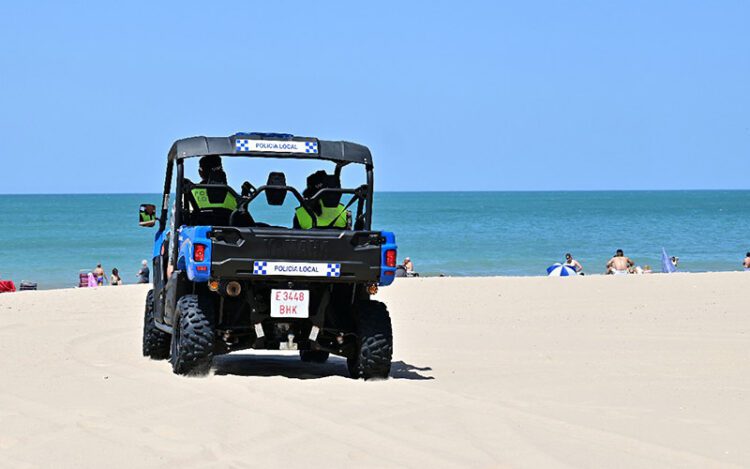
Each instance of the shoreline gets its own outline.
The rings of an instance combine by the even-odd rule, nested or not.
[[[405,279],[411,280],[418,279],[437,279],[441,278],[448,279],[528,279],[551,278],[569,278],[567,277],[549,277],[546,275],[498,275],[491,274],[487,275],[421,275],[418,277],[401,277],[395,280],[396,283]],[[616,276],[619,278],[638,277],[686,275],[714,275],[737,274],[750,274],[750,272],[740,271],[705,271],[695,272],[680,271],[668,274],[657,272],[649,274],[631,274],[623,276]],[[30,292],[70,290],[82,290],[111,289],[112,285],[105,285],[101,287],[61,287],[39,288]],[[579,279],[605,277],[616,277],[600,273],[596,273],[569,277]],[[152,283],[144,284],[128,283],[119,286],[130,287],[140,285],[152,285]],[[11,293],[26,293],[18,290]],[[20,282],[15,285],[18,289]],[[7,293],[0,293],[0,297],[5,294]]]

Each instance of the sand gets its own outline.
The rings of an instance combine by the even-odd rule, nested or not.
[[[396,334],[392,378],[377,383],[347,379],[344,361],[335,357],[325,365],[302,364],[295,355],[246,353],[217,358],[212,376],[203,379],[173,376],[169,364],[141,357],[142,306],[147,287],[136,286],[0,294],[0,467],[27,467],[305,467],[697,467],[750,465],[750,313],[747,302],[750,273],[718,273],[612,277],[558,278],[458,278],[402,279],[376,296],[390,305]]]

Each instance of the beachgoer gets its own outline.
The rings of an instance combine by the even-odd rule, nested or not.
[[[407,273],[411,273],[414,272],[414,265],[410,258],[406,257],[404,261],[403,265]]]
[[[113,286],[122,285],[122,281],[120,275],[119,277],[119,272],[117,268],[113,268],[110,280],[110,284]]]
[[[645,265],[642,273],[646,274],[650,274],[652,273],[652,269],[651,269],[650,265]]]
[[[670,259],[671,262],[674,267],[677,267],[677,265],[679,262],[679,257],[675,256],[672,256]]]
[[[566,253],[565,256],[565,261],[564,265],[571,267],[577,272],[575,273],[580,273],[584,270],[582,266],[577,260],[573,259],[572,254],[570,253]]]
[[[88,272],[87,277],[87,284],[89,288],[92,288],[97,286],[97,280],[95,276],[92,272]]]
[[[149,283],[149,277],[150,273],[148,265],[148,263],[146,260],[142,260],[142,266],[141,268],[136,275],[138,279],[137,283],[141,284],[145,283],[145,284]]]
[[[745,271],[750,271],[750,252],[748,252],[747,251],[746,256],[743,262],[743,266]]]
[[[625,256],[622,249],[617,249],[615,256],[610,259],[606,265],[607,273],[617,275],[628,274],[630,270],[629,269],[634,266],[634,262],[629,258]]]
[[[102,266],[100,262],[95,269],[94,268],[93,274],[96,280],[98,286],[99,285],[104,285],[104,282],[107,280],[106,275]]]

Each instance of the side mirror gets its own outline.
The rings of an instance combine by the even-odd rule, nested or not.
[[[157,218],[156,217],[156,209],[155,205],[151,204],[141,204],[139,210],[139,226],[146,227],[151,227],[155,226]]]

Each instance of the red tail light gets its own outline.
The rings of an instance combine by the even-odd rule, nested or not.
[[[206,246],[202,244],[195,244],[194,247],[194,260],[197,262],[203,262],[205,259],[205,248]]]
[[[391,267],[396,267],[396,250],[387,250],[385,254],[386,266]]]

